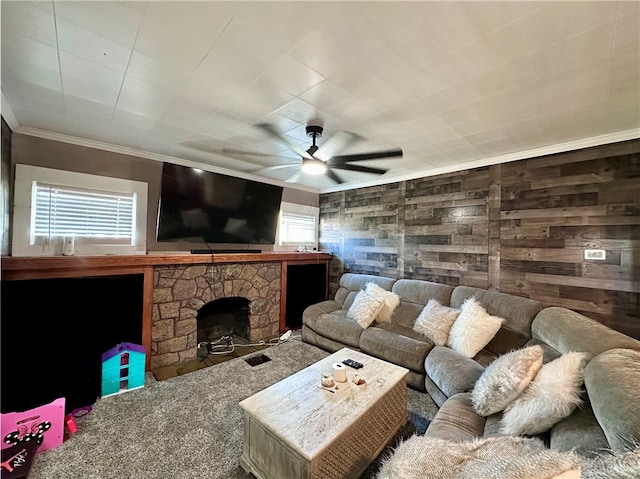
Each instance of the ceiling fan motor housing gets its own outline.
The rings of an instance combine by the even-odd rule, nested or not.
[[[310,125],[306,127],[306,135],[314,138],[321,137],[323,132],[323,127],[320,126]]]

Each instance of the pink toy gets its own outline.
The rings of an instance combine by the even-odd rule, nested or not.
[[[5,413],[1,415],[0,431],[2,439],[1,449],[5,449],[16,444],[35,442],[39,445],[38,451],[44,451],[58,446],[63,443],[64,435],[65,398],[58,398],[51,403],[22,412]]]

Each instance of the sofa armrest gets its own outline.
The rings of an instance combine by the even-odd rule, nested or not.
[[[324,314],[328,314],[341,309],[341,304],[334,300],[327,300],[319,303],[313,304],[304,309],[302,316],[302,323],[314,331],[317,331],[317,320]]]

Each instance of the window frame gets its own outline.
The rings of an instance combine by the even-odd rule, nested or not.
[[[319,238],[319,207],[305,205],[293,203],[282,202],[279,215],[274,251],[297,251],[299,246],[305,246],[307,250],[317,250]],[[314,236],[315,238],[313,242],[300,244],[281,245],[281,229],[283,213],[287,213],[295,215],[300,215],[313,217],[315,226]]]
[[[32,211],[34,207],[35,183],[43,183],[63,187],[86,189],[92,189],[117,193],[133,193],[135,197],[135,240],[133,244],[120,241],[111,242],[108,237],[102,239],[75,237],[75,255],[146,254],[146,242],[148,187],[146,182],[88,174],[21,164],[16,164],[14,190],[14,210],[12,243],[11,247],[13,256],[50,256],[63,254],[63,237],[44,242],[32,241]]]

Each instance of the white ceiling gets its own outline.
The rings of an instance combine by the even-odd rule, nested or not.
[[[563,2],[525,1],[498,2],[364,1],[353,2],[187,1],[170,2],[42,1],[1,1],[2,114],[15,131],[126,152],[141,151],[144,157],[200,163],[212,171],[231,171],[277,183],[291,177],[299,168],[257,169],[300,159],[253,125],[262,122],[273,123],[290,141],[306,149],[312,144],[304,129],[309,122],[321,122],[325,129],[319,145],[339,129],[365,137],[343,153],[355,153],[400,147],[404,157],[366,161],[363,165],[391,169],[383,176],[335,170],[346,182],[338,187],[327,177],[302,176],[289,186],[321,192],[390,182],[640,136],[640,1]],[[227,153],[228,149],[266,153],[272,156]]]

